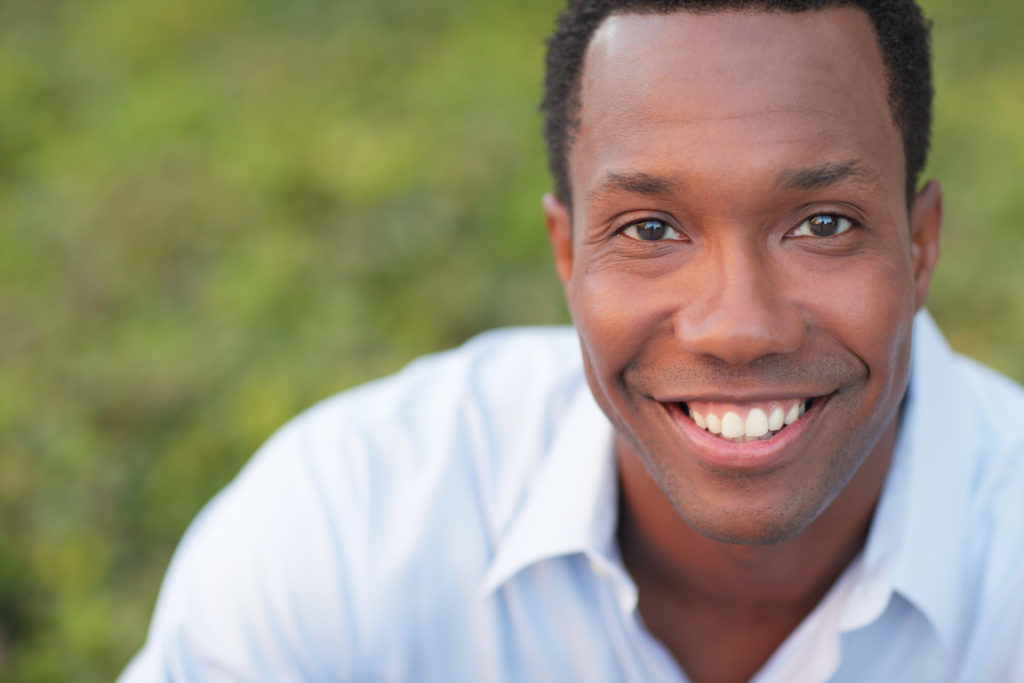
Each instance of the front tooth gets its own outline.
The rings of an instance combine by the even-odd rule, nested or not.
[[[765,435],[769,430],[768,420],[764,411],[759,408],[753,408],[748,415],[745,424],[745,433],[747,437],[760,437]]]
[[[707,430],[715,434],[719,434],[721,431],[721,424],[719,418],[714,413],[709,413],[705,418]]]
[[[784,421],[786,425],[790,425],[798,419],[801,413],[800,410],[802,402],[797,402],[799,403],[794,403],[787,413]]]
[[[691,410],[691,416],[694,422],[702,429],[707,429],[707,423],[701,414],[698,412]]]
[[[771,431],[776,431],[782,428],[785,422],[785,414],[783,410],[780,406],[776,405],[768,417],[768,429]]]
[[[806,411],[806,407],[807,403],[806,401],[801,401],[799,404],[799,415],[803,415]]]
[[[723,437],[733,439],[744,435],[745,429],[744,423],[737,413],[729,411],[722,417],[721,424],[721,433]]]

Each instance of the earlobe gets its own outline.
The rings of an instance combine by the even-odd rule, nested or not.
[[[573,262],[573,252],[571,220],[567,206],[555,194],[549,193],[543,196],[542,202],[548,236],[553,252],[557,273],[564,287],[568,289],[572,274]]]
[[[927,302],[931,277],[939,256],[939,248],[942,219],[942,186],[937,180],[930,180],[915,198],[910,212],[911,236],[911,255],[913,267],[915,288],[915,309],[920,310]]]

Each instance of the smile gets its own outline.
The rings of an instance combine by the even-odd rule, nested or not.
[[[799,419],[809,407],[812,399],[781,399],[750,403],[725,403],[702,401],[693,401],[685,403],[680,406],[698,427],[729,441],[740,443],[765,439],[769,439]]]
[[[796,444],[806,441],[819,427],[823,413],[837,392],[832,392],[807,398],[776,398],[766,397],[755,400],[718,399],[659,401],[669,418],[689,445],[686,450],[708,465],[716,468],[737,469],[750,472],[780,466],[802,451]]]

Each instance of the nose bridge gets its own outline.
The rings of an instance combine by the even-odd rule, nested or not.
[[[788,297],[780,271],[772,261],[768,250],[735,233],[731,238],[718,240],[701,251],[701,267],[697,269],[697,282],[690,282],[692,296],[681,296],[675,326],[678,343],[688,352],[716,356],[732,364],[746,364],[766,355],[793,352],[801,345],[806,329],[801,312]]]

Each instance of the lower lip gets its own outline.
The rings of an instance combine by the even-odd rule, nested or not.
[[[781,466],[794,457],[798,449],[791,447],[810,430],[832,395],[828,395],[813,400],[809,409],[796,421],[782,429],[770,438],[742,443],[735,443],[698,427],[684,411],[680,404],[662,404],[673,421],[692,444],[698,459],[713,467],[737,470],[761,470]]]

